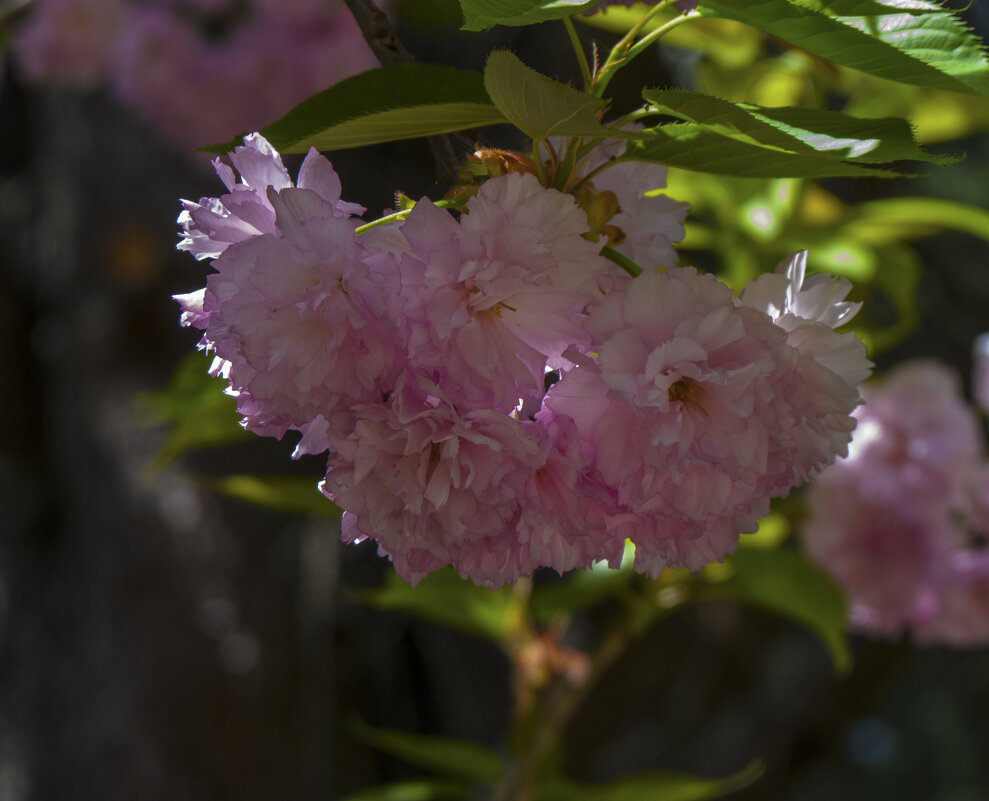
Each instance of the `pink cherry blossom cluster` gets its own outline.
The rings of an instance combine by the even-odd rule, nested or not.
[[[235,171],[218,160],[215,168],[229,191],[221,197],[183,203],[181,247],[215,268],[200,291],[178,297],[185,323],[205,332],[199,346],[215,353],[212,373],[226,377],[247,429],[270,437],[300,431],[298,454],[330,452],[321,491],[343,508],[344,541],[374,540],[408,581],[449,564],[481,585],[500,586],[543,566],[563,571],[621,557],[626,537],[636,545],[636,569],[654,575],[667,566],[697,568],[734,550],[739,532],[753,531],[772,497],[783,496],[846,452],[859,399],[857,387],[871,366],[858,339],[834,330],[858,309],[844,300],[850,284],[821,275],[804,278],[805,254],[798,254],[736,295],[712,276],[672,265],[671,237],[681,238],[685,205],[642,192],[665,185],[665,168],[639,163],[627,177],[618,166],[593,178],[600,190],[610,181],[622,211],[613,218],[626,237],[614,246],[648,268],[634,279],[599,254],[601,243],[587,239],[588,217],[571,195],[543,187],[532,173],[510,173],[484,181],[459,216],[421,199],[402,222],[361,227],[360,208],[340,200],[341,185],[328,160],[310,150],[293,185],[276,151],[256,133],[229,155]]]
[[[809,494],[810,516],[801,533],[806,549],[841,585],[850,599],[852,624],[864,630],[891,635],[909,629],[920,642],[966,645],[989,643],[989,465],[984,454],[978,420],[962,398],[958,377],[948,368],[931,360],[904,364],[889,373],[883,384],[863,390],[866,403],[855,412],[858,424],[848,455],[822,474]]]
[[[32,80],[89,86],[107,85],[118,98],[156,125],[164,134],[184,143],[196,145],[227,139],[238,131],[251,130],[280,116],[304,98],[348,76],[378,65],[343,2],[320,0],[35,0],[22,24],[16,28],[13,45],[17,61]]]

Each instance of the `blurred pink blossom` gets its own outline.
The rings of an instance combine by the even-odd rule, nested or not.
[[[932,360],[904,364],[889,373],[881,384],[863,389],[865,404],[855,412],[859,422],[849,453],[821,475],[808,496],[810,514],[801,534],[807,552],[835,578],[850,598],[852,623],[861,629],[889,635],[908,630],[925,643],[973,644],[989,642],[989,553],[986,538],[989,528],[989,467],[984,466],[983,442],[976,418],[963,399],[957,374]]]
[[[268,125],[305,98],[353,74],[378,65],[343,2],[313,1],[232,3],[228,0],[153,0],[144,3],[127,0],[36,0],[26,21],[14,33],[14,52],[31,80],[104,86],[170,138],[187,145],[204,145]]]

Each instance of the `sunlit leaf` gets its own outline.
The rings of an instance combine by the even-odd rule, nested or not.
[[[722,598],[766,609],[799,622],[814,631],[827,647],[837,670],[843,673],[850,669],[851,659],[845,635],[847,612],[844,596],[830,578],[800,552],[790,548],[770,549],[745,548],[725,560],[725,569],[708,574],[723,576],[722,580],[709,582],[697,591],[697,598]]]
[[[316,479],[310,477],[287,476],[233,475],[220,478],[200,478],[200,482],[209,489],[225,496],[248,503],[290,513],[340,517],[342,510],[318,491]]]
[[[498,781],[503,770],[502,760],[495,752],[478,744],[458,739],[375,728],[356,719],[352,724],[352,731],[358,739],[405,762],[444,777],[494,784]]]
[[[864,165],[777,150],[745,142],[713,132],[693,123],[669,124],[651,131],[647,136],[629,143],[622,161],[644,161],[655,162],[688,170],[748,178],[865,176],[890,177],[902,177],[900,173]]]
[[[361,791],[356,794],[348,796],[342,801],[463,801],[470,789],[461,783],[437,781],[409,781],[389,784]]]
[[[489,55],[484,74],[484,84],[492,100],[504,117],[534,140],[556,135],[591,136],[616,136],[601,124],[599,116],[608,102],[556,81],[528,67],[510,51],[494,51]]]
[[[594,7],[601,0],[459,0],[465,19],[464,30],[481,31],[496,25],[521,26],[557,19],[562,19]]]
[[[758,762],[754,762],[740,772],[723,779],[709,779],[664,772],[651,772],[629,776],[612,783],[597,785],[581,784],[564,779],[552,779],[537,785],[534,794],[534,801],[704,801],[717,798],[744,788],[758,779],[764,771],[764,766]]]
[[[395,610],[427,619],[481,637],[502,642],[508,637],[517,618],[517,613],[510,586],[496,590],[479,587],[468,580],[460,578],[451,567],[428,574],[415,588],[392,573],[383,587],[361,593],[360,597],[364,602],[381,609]]]
[[[900,160],[911,160],[941,164],[957,163],[958,158],[928,154],[914,141],[909,124],[901,119],[861,119],[830,110],[787,107],[768,107],[745,103],[735,103],[698,92],[675,90],[645,90],[642,95],[658,111],[701,126],[704,130],[751,144],[796,154],[836,160],[873,164],[887,163]]]
[[[136,399],[138,412],[148,425],[168,425],[170,429],[165,443],[151,465],[152,471],[161,469],[183,454],[194,449],[230,444],[248,439],[252,436],[239,425],[240,416],[236,411],[234,398],[222,393],[228,383],[222,379],[211,377],[207,371],[211,359],[200,353],[191,353],[181,361],[172,376],[169,385],[164,389],[139,395]]]
[[[816,3],[817,7],[797,0],[701,0],[697,10],[700,15],[733,19],[750,25],[838,64],[898,82],[965,93],[989,95],[989,65],[981,41],[965,27],[953,13],[942,9],[913,14],[898,1],[855,3]],[[820,8],[826,5],[846,12],[854,8],[861,13],[831,15]],[[877,13],[880,8],[890,13]]]
[[[416,64],[412,65],[394,65],[370,70],[348,78],[305,100],[261,132],[279,151],[291,153],[305,152],[312,146],[322,151],[446,133],[506,122],[487,95],[482,75],[478,72],[443,66]],[[236,139],[229,143],[210,146],[209,150],[224,153],[240,142]]]

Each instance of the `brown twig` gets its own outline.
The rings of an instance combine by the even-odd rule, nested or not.
[[[416,60],[399,39],[386,15],[370,0],[344,0],[347,6],[361,30],[364,37],[375,56],[383,66],[414,64]],[[452,185],[457,178],[459,165],[458,160],[448,137],[444,135],[435,135],[428,139],[440,181],[447,186]]]
[[[591,659],[589,669],[585,677],[577,685],[557,684],[557,692],[547,699],[547,709],[527,749],[507,769],[500,786],[495,790],[494,797],[496,801],[527,801],[531,798],[533,777],[560,737],[566,725],[609,667],[617,660],[629,643],[629,635],[621,625],[611,631]]]

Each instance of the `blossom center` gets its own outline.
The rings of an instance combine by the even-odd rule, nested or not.
[[[706,416],[708,415],[707,411],[702,407],[698,399],[700,395],[701,390],[700,386],[690,379],[685,377],[673,383],[668,389],[667,393],[670,403],[679,402],[686,407],[694,407],[700,411]]]

